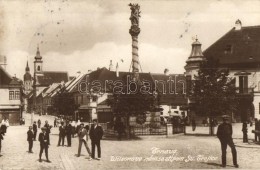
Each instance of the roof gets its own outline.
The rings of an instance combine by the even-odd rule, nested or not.
[[[2,67],[1,65],[0,68],[0,86],[5,85],[9,85],[9,84],[12,80],[12,78]]]
[[[48,87],[44,93],[43,96],[44,97],[49,95],[57,89],[58,89],[58,88],[60,85],[60,83],[54,83]]]
[[[41,86],[48,86],[54,83],[59,83],[63,81],[66,82],[68,81],[68,74],[67,72],[63,72],[49,71],[44,71],[42,75],[35,75],[38,77],[36,78],[38,82],[37,83]]]
[[[242,27],[241,30],[235,30],[235,28],[233,28],[229,31],[213,44],[204,51],[203,53],[206,58],[211,57],[215,59],[219,60],[220,64],[224,66],[229,66],[227,67],[231,68],[238,67],[236,68],[248,67],[258,67],[260,63],[260,26],[250,26],[248,27]]]

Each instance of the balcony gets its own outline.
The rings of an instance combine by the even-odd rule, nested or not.
[[[254,92],[254,88],[243,88],[237,87],[236,89],[236,93],[239,94],[243,95],[244,94],[253,94]]]

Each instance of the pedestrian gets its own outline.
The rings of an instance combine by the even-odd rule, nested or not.
[[[4,136],[7,131],[7,128],[6,124],[4,120],[3,119],[1,125],[0,129],[2,130],[2,133]]]
[[[3,134],[2,129],[0,129],[0,156],[2,156],[1,153],[1,147],[2,147],[1,143],[4,138],[3,139],[4,132]]]
[[[32,151],[33,143],[34,137],[35,139],[34,134],[32,130],[34,128],[31,126],[29,126],[29,130],[27,132],[27,140],[29,144],[29,151],[27,152],[32,153],[34,153]]]
[[[50,140],[49,135],[51,132],[52,125],[51,127],[46,119],[44,127],[46,128],[46,132],[48,139],[49,144],[48,142],[49,146],[50,144]]]
[[[91,153],[90,149],[87,144],[88,138],[88,134],[89,126],[85,125],[87,126],[85,128],[83,123],[81,123],[80,128],[78,132],[79,143],[78,150],[78,155],[76,156],[80,157],[81,153],[82,142],[83,143],[84,143],[86,149],[89,155],[89,160],[93,159],[91,157]],[[86,139],[83,138],[86,136]]]
[[[72,121],[71,125],[72,127],[72,138],[76,137],[75,136],[76,130],[76,125],[75,121]]]
[[[64,146],[64,141],[66,134],[64,123],[65,122],[61,122],[61,126],[59,128],[59,136],[58,145],[56,146],[60,146],[61,140],[62,142],[62,146]]]
[[[38,119],[38,128],[41,128],[41,121],[42,120]]]
[[[42,162],[41,156],[42,157],[43,150],[45,150],[45,154],[47,161],[48,162],[50,163],[51,162],[48,157],[48,156],[49,140],[48,142],[49,138],[46,132],[47,128],[46,130],[46,127],[42,127],[41,129],[42,131],[39,135],[40,147],[39,162]]]
[[[72,127],[71,122],[67,122],[66,125],[66,130],[67,142],[67,146],[70,147],[71,147],[71,143],[72,131]]]
[[[237,154],[235,146],[233,142],[232,135],[232,126],[229,122],[229,116],[225,115],[221,117],[223,118],[223,123],[218,126],[217,135],[217,136],[219,139],[221,144],[222,156],[222,167],[226,167],[226,152],[227,146],[228,144],[231,149],[233,159],[233,163],[236,168],[240,167],[239,166],[237,163]]]
[[[36,140],[37,132],[37,128],[36,121],[34,121],[33,126],[34,140],[35,142]]]
[[[196,129],[196,122],[194,116],[192,119],[192,131],[195,131]]]
[[[54,127],[57,127],[57,120],[55,116],[54,123]]]
[[[79,119],[76,124],[76,132],[78,132],[81,126],[81,123]]]
[[[98,157],[97,160],[100,160],[101,158],[101,153],[100,140],[101,140],[103,135],[103,131],[102,127],[98,124],[97,119],[93,119],[93,125],[91,126],[89,134],[91,141],[92,150],[91,151],[93,160],[95,157],[95,146],[97,146]]]

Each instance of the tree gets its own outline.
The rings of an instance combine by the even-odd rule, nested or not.
[[[132,93],[128,94],[127,92],[127,88],[132,88],[130,87],[124,86],[122,92],[123,93],[117,94],[119,93],[112,92],[112,96],[108,100],[108,105],[112,107],[114,113],[119,116],[122,117],[126,117],[127,120],[126,127],[128,130],[130,136],[131,134],[131,127],[129,124],[129,117],[132,116],[136,116],[137,118],[137,123],[141,124],[145,122],[145,116],[148,110],[149,111],[156,111],[156,106],[158,103],[158,99],[159,95],[153,93],[153,92],[149,91],[149,93],[141,93],[140,88],[144,87],[144,85],[139,83],[137,83],[137,89],[136,93]]]
[[[65,87],[61,87],[61,88],[57,93],[55,97],[53,99],[53,106],[56,111],[61,115],[72,116],[71,114],[76,110],[78,106],[76,105],[74,101],[73,94],[71,93],[67,93],[65,89]]]
[[[200,64],[200,68],[197,75],[195,75],[195,79],[192,83],[191,91],[190,96],[195,103],[195,108],[196,114],[203,115],[209,117],[210,122],[210,135],[213,135],[214,131],[213,126],[213,118],[220,115],[224,114],[228,114],[232,113],[236,109],[238,102],[236,99],[236,89],[235,84],[233,80],[229,75],[229,69],[221,69],[219,66],[219,62],[211,58],[206,61]]]

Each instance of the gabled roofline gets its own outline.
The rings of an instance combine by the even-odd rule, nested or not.
[[[209,49],[222,39],[228,34],[234,30],[235,30],[235,27],[234,27],[226,33],[217,40],[206,49],[201,53],[205,54],[203,53],[207,52],[208,48]],[[207,58],[207,56],[204,57]],[[243,26],[242,28],[244,28]]]

